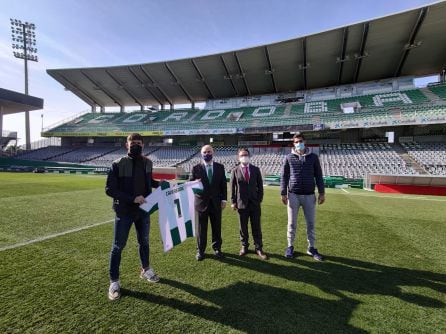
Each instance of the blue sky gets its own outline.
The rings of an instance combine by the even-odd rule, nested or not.
[[[87,105],[46,74],[45,70],[49,68],[63,68],[101,66],[143,63],[211,54],[275,42],[314,33],[421,6],[433,2],[425,0],[341,0],[337,1],[327,0],[188,0],[156,0],[0,0],[0,88],[24,92],[23,61],[12,57],[9,17],[32,22],[36,25],[36,33],[39,63],[30,62],[29,85],[29,94],[45,99],[45,110],[31,112],[31,137],[33,141],[40,138],[41,118],[42,113],[45,127],[89,109]],[[4,116],[3,129],[16,131],[24,143],[24,114]]]

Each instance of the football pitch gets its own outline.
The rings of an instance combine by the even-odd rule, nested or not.
[[[283,257],[286,241],[286,207],[281,203],[278,187],[266,187],[262,211],[264,251],[270,256],[270,261],[262,261],[253,252],[242,258],[238,256],[239,247],[237,214],[229,209],[224,210],[222,227],[224,260],[216,260],[208,247],[205,261],[195,261],[195,241],[191,239],[163,254],[157,221],[158,213],[152,215],[150,261],[162,280],[155,284],[140,280],[137,244],[133,228],[122,259],[121,270],[122,298],[112,303],[107,299],[108,279],[108,263],[113,231],[111,199],[104,194],[105,176],[0,173],[0,283],[1,289],[0,332],[5,333],[228,333],[446,333],[446,197],[382,194],[360,190],[327,189],[327,202],[317,209],[317,248],[327,259],[323,262],[316,262],[304,253],[306,249],[305,223],[300,212],[298,237],[295,247],[299,256],[290,260]]]

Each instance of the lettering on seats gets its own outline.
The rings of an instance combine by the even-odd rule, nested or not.
[[[201,116],[201,120],[212,120],[222,116],[225,112],[225,110],[210,110],[212,111],[208,111],[202,118]]]
[[[103,123],[115,117],[117,115],[101,115],[95,118],[87,122],[90,123],[96,124],[100,123]]]
[[[276,110],[276,107],[274,106],[267,106],[265,107],[259,107],[254,110],[252,114],[253,117],[264,117],[269,116],[274,114]]]
[[[123,119],[123,123],[132,123],[141,121],[143,121],[141,120],[148,116],[147,115],[141,114],[135,114],[137,115],[132,115],[124,120]]]
[[[413,103],[411,99],[405,93],[401,93],[397,92],[399,93],[394,93],[380,94],[373,96],[373,101],[375,106],[381,107],[384,106],[384,103],[395,102],[400,101],[404,103],[405,104],[411,104]]]
[[[305,103],[304,112],[305,113],[320,113],[327,112],[328,110],[327,102],[321,101],[314,101],[316,102],[311,102]]]
[[[173,113],[166,117],[163,121],[165,122],[169,120],[174,120],[179,121],[187,115],[187,112],[180,112],[176,113]]]

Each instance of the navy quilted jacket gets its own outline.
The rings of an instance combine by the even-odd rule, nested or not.
[[[302,155],[298,155],[290,152],[285,158],[282,165],[281,172],[280,189],[281,187],[281,195],[286,195],[290,192],[302,195],[309,195],[315,193],[315,187],[317,184],[318,192],[319,194],[323,194],[325,191],[321,166],[317,155],[313,153]]]

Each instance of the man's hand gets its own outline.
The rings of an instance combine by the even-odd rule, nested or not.
[[[325,194],[319,194],[318,199],[318,204],[320,205],[324,203],[325,201]]]
[[[134,200],[134,203],[138,204],[142,205],[140,204],[146,203],[146,201],[144,197],[140,195],[141,196],[137,196]]]
[[[231,204],[231,208],[235,211],[237,210],[237,208],[236,204]]]
[[[226,205],[226,201],[221,201],[221,209],[225,209]]]
[[[286,205],[287,205],[288,201],[288,199],[287,195],[282,195],[281,198],[283,204]]]

